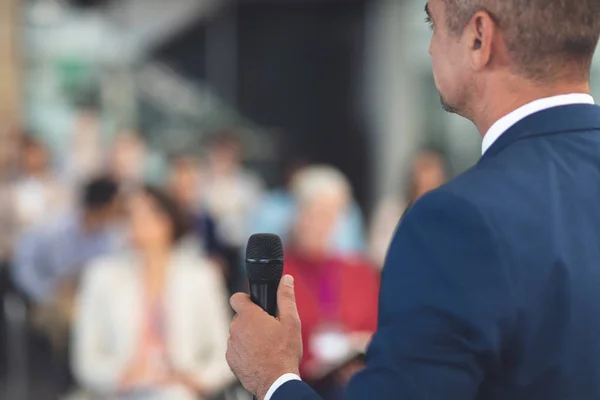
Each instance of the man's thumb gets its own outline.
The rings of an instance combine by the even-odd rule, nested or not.
[[[294,288],[294,278],[290,275],[284,275],[280,282],[278,290],[278,302],[279,318],[282,323],[286,324],[291,323],[295,324],[300,322],[296,304]]]

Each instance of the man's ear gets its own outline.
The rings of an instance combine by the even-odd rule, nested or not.
[[[492,59],[496,28],[496,23],[487,11],[479,11],[471,19],[467,27],[467,36],[469,48],[471,55],[471,60],[474,69],[479,70],[489,65]]]

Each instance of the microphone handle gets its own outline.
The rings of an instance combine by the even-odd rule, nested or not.
[[[249,280],[250,292],[250,296],[252,301],[273,317],[277,317],[277,293],[279,281],[257,281]],[[253,400],[257,400],[256,396],[253,396]]]
[[[277,317],[277,293],[279,281],[256,281],[250,280],[249,284],[250,288],[250,296],[252,301],[273,317]]]

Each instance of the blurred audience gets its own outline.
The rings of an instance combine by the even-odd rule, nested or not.
[[[298,306],[303,322],[305,350],[301,373],[329,400],[336,399],[352,374],[362,368],[361,354],[375,329],[379,276],[365,256],[363,217],[345,175],[332,167],[297,163],[288,171],[286,187],[265,193],[262,179],[244,167],[242,146],[236,134],[224,131],[211,141],[202,160],[184,152],[171,158],[167,169],[137,133],[121,132],[103,151],[97,115],[83,112],[71,141],[74,148],[63,164],[66,173],[60,181],[44,144],[30,135],[19,140],[18,166],[0,182],[0,251],[19,293],[26,299],[28,311],[28,339],[33,359],[40,358],[33,373],[37,380],[38,368],[60,393],[73,386],[72,371],[79,387],[72,398],[117,399],[210,399],[235,382],[224,358],[230,314],[227,304],[228,294],[246,289],[242,250],[250,233],[261,231],[280,234],[286,244],[286,272],[295,276]],[[410,192],[418,193],[434,179],[421,161]],[[161,183],[165,191],[146,184]]]
[[[63,212],[38,225],[33,226],[22,234],[17,242],[12,269],[12,274],[15,284],[31,304],[30,311],[30,319],[32,331],[32,345],[50,354],[40,354],[41,357],[49,357],[42,362],[49,362],[52,369],[49,374],[59,390],[66,390],[71,383],[71,379],[68,360],[68,337],[74,309],[74,298],[80,275],[92,259],[116,251],[122,243],[117,223],[119,216],[118,189],[117,183],[108,178],[101,177],[93,179],[86,184],[81,195],[79,207]],[[49,342],[50,347],[46,350],[45,342]]]
[[[217,226],[217,235],[224,244],[223,253],[228,263],[228,288],[231,293],[245,289],[244,275],[242,264],[242,250],[251,232],[251,220],[257,206],[263,194],[263,182],[257,175],[244,168],[241,144],[238,138],[232,132],[224,132],[217,135],[209,146],[207,156],[207,164],[202,177],[202,189],[203,200],[209,211],[215,218]]]
[[[298,210],[291,235],[291,242],[286,250],[284,272],[295,276],[296,299],[302,323],[302,333],[304,345],[304,355],[300,370],[305,379],[314,382],[343,364],[345,360],[363,351],[376,327],[377,317],[376,313],[379,287],[378,274],[361,255],[345,256],[334,251],[330,245],[333,239],[336,223],[347,210],[351,200],[351,188],[345,177],[336,169],[325,166],[314,166],[303,169],[294,180],[292,191]],[[328,392],[344,386],[346,382],[338,379],[346,375],[342,367],[327,389],[327,398],[337,398]]]
[[[73,332],[73,358],[74,370],[81,385],[100,399],[190,399],[207,398],[231,383],[234,379],[225,360],[229,315],[226,293],[219,275],[214,266],[198,254],[178,247],[179,241],[185,235],[187,222],[184,214],[173,199],[159,190],[147,187],[133,195],[128,204],[132,252],[99,259],[85,274],[79,296],[79,305]]]
[[[298,163],[290,163],[286,169],[286,187],[272,190],[265,194],[261,200],[253,217],[252,232],[257,233],[263,232],[278,234],[284,241],[288,240],[297,210],[294,197],[290,191],[296,176],[307,165],[298,161]],[[358,205],[353,199],[348,208],[343,211],[336,222],[330,246],[332,251],[344,254],[362,253],[365,249],[364,229],[363,216]]]
[[[370,233],[370,256],[380,269],[383,265],[387,250],[397,225],[404,212],[417,200],[426,193],[439,187],[449,179],[450,171],[447,159],[441,151],[433,147],[424,147],[413,156],[403,195],[384,199],[377,207],[373,215]]]

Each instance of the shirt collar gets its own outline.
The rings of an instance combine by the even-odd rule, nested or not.
[[[594,100],[591,95],[582,93],[573,93],[571,94],[559,95],[536,100],[521,107],[501,118],[494,123],[483,137],[482,146],[482,155],[486,152],[500,136],[519,121],[537,112],[554,107],[575,104],[594,104]]]

